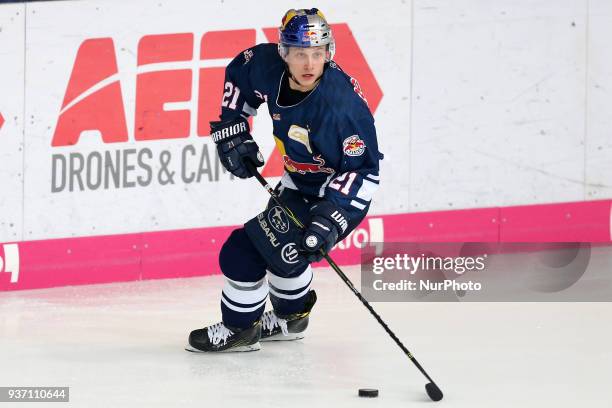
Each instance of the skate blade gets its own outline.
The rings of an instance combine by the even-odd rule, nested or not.
[[[251,345],[241,346],[231,348],[226,350],[218,351],[203,351],[195,348],[190,345],[189,344],[185,346],[185,350],[190,352],[199,353],[222,353],[243,352],[247,352],[256,351],[261,349],[260,343],[258,342]]]
[[[299,340],[305,338],[304,333],[289,333],[286,336],[281,333],[276,334],[270,337],[260,339],[260,342],[283,341],[288,341]]]

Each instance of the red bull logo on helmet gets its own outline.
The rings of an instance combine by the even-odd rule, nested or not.
[[[314,31],[308,31],[304,33],[303,37],[303,41],[317,41],[318,39],[318,33]]]
[[[358,135],[350,136],[343,141],[343,150],[345,155],[353,157],[356,156],[361,156],[365,152],[366,146],[364,140],[360,139]]]
[[[287,155],[283,155],[283,160],[287,171],[292,172],[297,172],[301,174],[312,173],[326,173],[330,174],[335,173],[333,169],[324,166],[326,161],[319,155],[318,155],[312,159],[317,163],[303,163],[295,161]]]

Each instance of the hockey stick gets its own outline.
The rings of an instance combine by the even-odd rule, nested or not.
[[[391,330],[369,303],[361,294],[333,260],[330,256],[321,249],[322,254],[332,268],[361,302],[370,312],[389,335],[418,369],[430,382],[425,386],[428,396],[434,401],[439,401],[443,398],[443,394],[440,389],[416,359]],[[271,186],[267,182],[265,178],[259,173],[254,164],[247,160],[245,164],[250,172],[254,175],[261,185],[265,188],[276,204],[282,208],[298,228],[305,229],[304,225],[282,201]]]

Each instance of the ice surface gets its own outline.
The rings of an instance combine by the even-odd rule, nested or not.
[[[70,386],[70,407],[266,407],[277,406],[304,407],[385,407],[432,406],[424,391],[425,380],[332,270],[316,269],[314,285],[320,299],[315,306],[306,338],[302,341],[263,343],[260,352],[215,355],[190,353],[183,350],[189,331],[220,320],[219,298],[222,276],[47,289],[42,290],[0,293],[0,386]],[[445,407],[609,407],[612,399],[611,303],[375,303],[377,310],[443,390]],[[358,388],[379,388],[378,399],[359,399]],[[345,268],[352,281],[359,284],[358,267]]]

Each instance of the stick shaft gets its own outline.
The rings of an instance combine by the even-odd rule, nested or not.
[[[375,318],[378,322],[405,354],[413,363],[417,368],[431,383],[436,384],[408,349],[404,345],[383,320],[368,302],[355,287],[348,277],[343,272],[331,257],[322,250],[324,257],[332,268],[343,281],[361,302]],[[276,204],[285,210],[291,220],[300,228],[304,228],[303,224],[283,202],[266,180],[257,170],[253,164],[247,161],[245,163],[248,169],[268,192]]]

